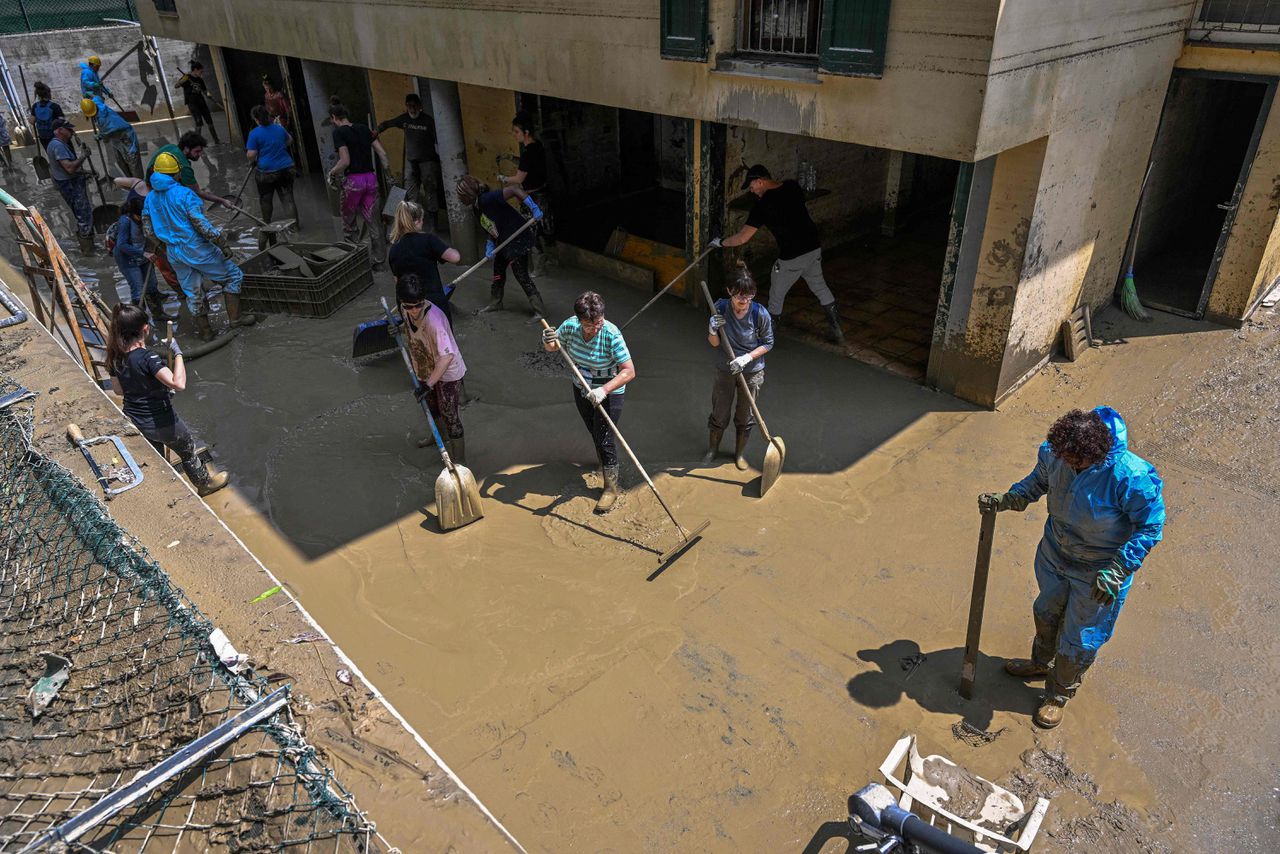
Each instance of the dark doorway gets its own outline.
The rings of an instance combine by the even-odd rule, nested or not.
[[[1131,238],[1138,295],[1145,305],[1194,318],[1202,316],[1250,166],[1272,91],[1266,82],[1185,72],[1173,75],[1152,152],[1150,172]]]

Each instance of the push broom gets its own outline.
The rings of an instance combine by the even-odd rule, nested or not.
[[[1142,205],[1145,198],[1145,188],[1154,167],[1154,161],[1149,165],[1141,186],[1137,214],[1126,275],[1119,289],[1119,298],[1122,309],[1133,319],[1141,321],[1149,321],[1152,317],[1145,310],[1136,292],[1136,286],[1134,276],[1134,265],[1140,232],[1142,212]]]

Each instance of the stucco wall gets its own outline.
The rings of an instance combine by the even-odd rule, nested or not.
[[[272,4],[240,0],[218,3],[178,0],[179,16],[158,16],[149,3],[138,8],[147,31],[246,49],[439,78],[675,116],[704,119],[964,159],[972,155],[999,0],[896,0],[892,6],[885,73],[881,80],[815,74],[815,82],[787,82],[714,70],[715,62],[662,61],[659,54],[659,3],[655,0],[477,0],[466,5],[440,0],[397,3],[371,0],[341,4],[307,1]],[[737,0],[711,0],[712,54],[733,51]]]
[[[79,85],[79,63],[96,54],[102,59],[103,73],[139,44],[142,34],[137,26],[111,26],[107,27],[38,32],[0,36],[0,46],[10,70],[15,87],[22,90],[24,76],[28,92],[18,94],[30,100],[32,87],[38,79],[50,85],[54,98],[74,121],[79,115],[80,90]],[[105,78],[106,84],[125,108],[137,110],[143,120],[167,118],[168,114],[158,74],[136,51]],[[158,38],[158,47],[168,76],[175,113],[186,114],[181,90],[176,88],[180,68],[185,71],[191,59],[198,58],[205,66],[205,78],[215,99],[221,99],[207,48],[192,43]]]

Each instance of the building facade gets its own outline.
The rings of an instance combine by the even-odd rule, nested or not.
[[[1133,263],[1144,300],[1170,311],[1237,325],[1280,272],[1279,194],[1274,189],[1280,152],[1280,121],[1270,111],[1279,66],[1280,4],[1227,2],[992,0],[510,0],[501,4],[357,0],[347,3],[158,0],[139,9],[147,33],[211,44],[222,89],[232,95],[233,128],[261,98],[260,76],[273,76],[295,104],[307,168],[317,172],[333,157],[321,121],[330,95],[377,121],[398,113],[405,91],[419,91],[436,116],[446,180],[467,170],[483,178],[514,171],[511,119],[518,107],[533,114],[548,154],[562,255],[649,288],[662,286],[714,237],[740,228],[752,201],[739,190],[747,167],[764,162],[776,177],[800,177],[823,235],[826,269],[854,355],[981,405],[994,406],[1057,351],[1060,325],[1081,305],[1102,306]],[[726,252],[699,273],[714,281],[740,256],[766,284],[774,247],[763,233],[735,255]],[[789,295],[784,323],[803,332],[822,323],[816,300],[799,285]],[[450,211],[456,242],[473,246],[464,211]]]

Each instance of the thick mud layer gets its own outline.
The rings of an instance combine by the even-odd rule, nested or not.
[[[236,480],[209,503],[291,588],[529,850],[783,850],[801,848],[822,823],[844,817],[847,794],[878,777],[877,767],[903,730],[918,733],[923,754],[938,753],[1023,797],[1053,798],[1036,850],[1270,850],[1280,845],[1273,823],[1278,642],[1269,626],[1276,593],[1271,571],[1280,537],[1265,521],[1274,511],[1277,325],[1272,315],[1240,333],[1165,318],[1144,326],[1107,311],[1094,324],[1107,343],[1074,364],[1052,364],[994,414],[785,337],[770,356],[760,407],[788,448],[785,472],[764,501],[757,497],[763,441],[753,436],[744,473],[727,458],[702,468],[713,359],[702,314],[673,299],[659,303],[626,331],[639,376],[628,390],[620,426],[682,526],[712,521],[700,542],[665,567],[656,558],[680,538],[636,470],[624,465],[628,493],[609,516],[591,512],[600,485],[593,453],[560,368],[539,349],[537,328],[512,282],[505,313],[473,315],[489,296],[485,270],[457,291],[455,331],[467,363],[466,458],[485,496],[485,519],[449,534],[439,532],[432,490],[439,466],[395,354],[352,360],[349,336],[392,288],[384,273],[364,296],[325,321],[273,316],[195,364],[178,408]],[[1117,630],[1058,729],[1041,733],[1030,724],[1040,689],[1003,675],[1002,659],[1026,654],[1031,635],[1032,559],[1044,520],[1044,505],[999,517],[975,700],[956,694],[978,526],[975,496],[1026,475],[1049,423],[1064,410],[1106,402],[1129,418],[1132,445],[1163,472],[1170,515],[1165,539],[1142,569]],[[612,319],[628,318],[650,295],[571,270],[557,268],[537,282],[556,321],[583,289],[601,291]]]

